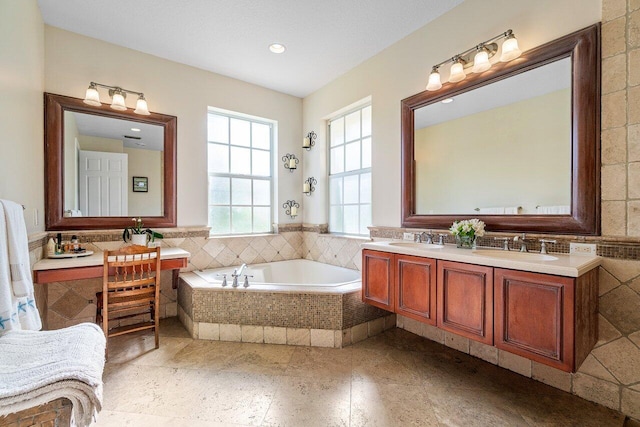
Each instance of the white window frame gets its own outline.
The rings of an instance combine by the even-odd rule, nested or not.
[[[232,119],[237,119],[269,126],[270,132],[269,162],[270,168],[270,176],[246,174],[237,174],[231,173],[231,149],[228,150],[228,155],[229,173],[210,172],[207,164],[207,218],[208,226],[213,227],[209,222],[210,217],[209,212],[210,207],[215,206],[228,206],[230,210],[234,207],[265,207],[265,205],[247,205],[233,204],[232,192],[233,178],[251,179],[252,184],[254,180],[269,181],[270,194],[269,215],[269,230],[253,231],[254,225],[254,219],[252,211],[252,231],[233,233],[233,217],[230,211],[229,231],[226,233],[215,233],[211,229],[210,236],[215,237],[268,234],[273,232],[272,226],[274,218],[274,151],[275,147],[277,122],[269,119],[259,117],[217,108],[208,107],[207,118],[212,114],[220,116],[224,116],[229,119],[228,134],[229,143],[226,144],[208,140],[209,128],[207,124],[207,149],[210,144],[216,144],[226,146],[230,148],[234,146],[250,149],[250,163],[254,150],[268,151],[263,149],[243,146],[231,145],[230,124]],[[218,177],[229,178],[230,182],[230,187],[229,204],[212,204],[209,198],[210,189],[209,184],[210,177]],[[250,126],[250,139],[252,142],[252,126]],[[252,186],[252,202],[253,200],[253,184]]]
[[[368,203],[361,203],[359,199],[357,203],[344,204],[344,180],[343,183],[343,195],[342,203],[336,204],[332,204],[331,184],[332,178],[343,178],[356,175],[360,177],[365,174],[369,174],[372,179],[372,165],[366,168],[361,168],[349,171],[344,171],[346,168],[346,145],[358,139],[346,141],[346,122],[344,128],[345,136],[342,143],[336,146],[332,146],[331,139],[331,123],[347,116],[357,111],[360,111],[360,160],[362,163],[362,155],[363,147],[362,140],[370,137],[373,142],[373,132],[365,137],[362,134],[362,110],[368,107],[372,108],[370,100],[369,101],[347,109],[344,109],[327,120],[327,132],[328,140],[327,147],[329,196],[328,203],[329,232],[338,235],[369,236],[369,231],[362,232],[361,215],[361,207],[369,204],[371,217],[373,212],[372,207],[372,203],[373,193]],[[353,206],[358,205],[358,233],[348,232],[344,232],[344,206]],[[345,147],[343,159],[343,172],[331,174],[331,149],[340,145]],[[331,218],[331,210],[332,206],[342,206],[342,224],[340,228],[343,231],[337,231],[332,227]],[[359,177],[358,182],[358,190],[359,194],[361,190],[361,181]]]

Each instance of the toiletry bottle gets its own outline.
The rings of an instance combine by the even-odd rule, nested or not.
[[[79,241],[76,235],[73,235],[71,239],[71,251],[74,252],[78,251],[80,246],[79,243]]]
[[[47,244],[47,255],[50,256],[55,255],[56,251],[56,245],[53,239],[54,238],[50,238]]]
[[[62,246],[62,237],[61,233],[57,233],[57,238],[55,252],[57,254],[61,254],[65,251],[64,250]]]

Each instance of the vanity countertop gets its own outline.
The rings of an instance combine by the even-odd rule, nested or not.
[[[34,264],[33,269],[35,271],[84,267],[89,267],[103,265],[104,261],[104,257],[103,252],[96,252],[90,255],[82,257],[57,259],[50,259],[46,258],[39,261]],[[190,253],[180,248],[168,247],[161,247],[160,259],[165,260],[183,258],[190,258]]]
[[[601,257],[594,255],[577,255],[550,253],[546,257],[534,252],[528,253],[522,253],[515,251],[503,251],[497,248],[460,249],[454,245],[448,244],[440,248],[429,247],[425,244],[409,244],[403,247],[400,241],[379,241],[377,242],[369,242],[361,244],[361,248],[386,252],[473,264],[562,276],[571,277],[578,277],[595,268],[601,264]]]

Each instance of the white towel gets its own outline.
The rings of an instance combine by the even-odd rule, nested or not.
[[[52,331],[11,331],[0,337],[0,416],[16,412],[63,397],[68,398],[73,404],[73,413],[77,425],[89,425],[95,413],[101,409],[102,389],[102,374],[104,366],[105,340],[103,332],[96,324],[84,323],[79,325]]]
[[[570,206],[566,205],[560,205],[556,206],[536,206],[536,213],[541,214],[553,215],[557,215],[570,214]]]
[[[519,211],[520,207],[494,207],[492,208],[479,208],[479,213],[482,214],[503,214],[514,215],[519,213]]]
[[[10,330],[18,330],[23,329],[40,330],[42,326],[40,316],[35,303],[33,284],[31,275],[29,258],[28,243],[22,209],[21,205],[5,200],[0,200],[0,336]]]

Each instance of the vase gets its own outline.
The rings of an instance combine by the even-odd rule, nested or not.
[[[463,235],[457,235],[455,236],[457,248],[471,249],[475,249],[476,247],[476,238],[475,236]]]
[[[133,245],[137,245],[146,246],[147,244],[148,235],[146,233],[144,234],[135,234],[131,235],[131,237],[130,241]]]

